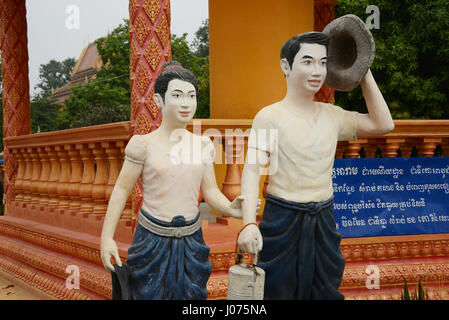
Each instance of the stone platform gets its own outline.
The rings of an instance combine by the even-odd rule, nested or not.
[[[100,227],[95,235],[92,228],[89,233],[83,232],[83,224],[88,228],[91,217],[73,215],[68,219],[81,219],[77,221],[65,221],[70,225],[80,227],[79,231],[70,230],[61,226],[47,224],[53,220],[48,216],[41,218],[37,214],[32,221],[11,212],[6,216],[0,217],[0,273],[21,281],[49,298],[60,299],[110,299],[112,292],[110,274],[102,268],[99,245]],[[346,261],[345,271],[340,289],[347,299],[400,299],[405,278],[412,291],[420,279],[428,291],[430,299],[449,299],[449,234],[433,234],[427,235],[360,238],[342,239],[341,249]],[[210,248],[210,257],[213,267],[213,271],[207,285],[210,299],[225,299],[227,294],[227,271],[235,263],[235,252],[237,235],[241,227],[241,219],[214,217],[206,213],[203,217],[202,227],[205,241]],[[66,287],[66,280],[70,273],[66,271],[69,266],[75,266],[79,269],[80,281],[80,290],[71,290]],[[377,268],[379,279],[379,289],[369,289],[366,284],[371,274],[366,270],[370,266]],[[122,261],[126,261],[130,239],[126,242],[118,240],[117,243]],[[94,216],[95,224],[102,225],[103,216]],[[123,227],[130,228],[124,222]],[[119,239],[127,238],[119,235]],[[251,258],[246,256],[247,261]]]

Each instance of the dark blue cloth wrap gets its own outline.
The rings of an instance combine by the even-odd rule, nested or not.
[[[136,300],[198,300],[206,299],[208,294],[206,284],[212,270],[212,265],[209,259],[209,247],[205,244],[201,228],[192,235],[179,238],[159,236],[150,232],[138,224],[134,236],[132,245],[128,250],[127,264],[131,267],[130,283],[132,298]],[[179,227],[192,224],[199,219],[199,214],[194,220],[186,221],[183,216],[175,216],[170,223],[161,221],[143,212],[146,217],[153,222],[166,227]]]
[[[342,279],[345,263],[340,247],[341,236],[336,230],[336,224],[333,213],[333,197],[325,202],[299,203],[289,201],[267,194],[263,217],[259,226],[263,239],[263,248],[260,254],[260,261],[258,265],[266,271],[264,298],[269,299],[344,299],[344,297],[338,290]]]

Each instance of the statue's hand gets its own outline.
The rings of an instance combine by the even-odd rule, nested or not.
[[[119,255],[118,249],[116,244],[114,240],[112,238],[108,238],[106,239],[101,239],[101,256],[102,262],[106,270],[111,271],[109,272],[114,272],[114,268],[111,262],[111,257],[115,257],[114,258],[117,264],[121,267],[122,265]]]
[[[242,201],[243,203],[244,197],[241,195],[235,198],[230,205],[231,209],[231,212],[228,214],[236,218],[242,218],[242,214],[241,210],[242,206]],[[256,213],[260,210],[261,204],[261,199],[258,199],[258,201],[256,209]]]
[[[241,196],[238,196],[231,202],[229,210],[225,214],[229,215],[235,218],[242,218],[242,214],[241,209],[244,198],[240,195]]]
[[[255,254],[262,250],[263,243],[262,236],[257,225],[251,224],[246,227],[241,231],[237,241],[238,241],[238,245],[241,250],[248,253]]]

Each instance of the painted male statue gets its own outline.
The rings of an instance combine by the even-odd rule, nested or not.
[[[245,199],[242,204],[243,228],[238,239],[239,246],[243,251],[253,253],[260,251],[259,266],[265,270],[265,299],[344,299],[343,295],[338,291],[342,278],[345,262],[340,249],[341,236],[336,230],[336,224],[333,214],[333,194],[331,174],[338,140],[355,140],[357,136],[369,136],[386,134],[395,127],[387,105],[369,68],[360,83],[368,110],[367,114],[347,111],[335,105],[314,101],[314,96],[323,85],[327,74],[328,48],[329,37],[324,33],[310,32],[295,36],[284,44],[281,50],[280,66],[285,76],[287,87],[286,95],[282,100],[261,109],[254,119],[248,146],[248,153],[242,177],[242,194]],[[262,167],[275,160],[277,165],[271,170],[262,221],[257,227],[255,211],[259,193],[259,183]]]

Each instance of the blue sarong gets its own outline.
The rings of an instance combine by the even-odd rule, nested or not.
[[[193,234],[181,238],[160,236],[152,233],[138,223],[132,244],[128,251],[127,264],[131,267],[130,278],[130,286],[132,299],[137,300],[205,300],[208,294],[206,285],[212,270],[212,265],[209,259],[209,247],[205,244],[201,228]],[[175,216],[171,222],[163,222],[142,211],[146,218],[161,226],[168,227],[179,227],[194,224],[201,216],[186,222],[183,216]]]
[[[344,271],[345,261],[340,249],[341,236],[336,230],[336,224],[333,214],[333,197],[325,202],[311,203],[298,203],[289,201],[267,194],[262,220],[259,226],[263,239],[263,248],[260,254],[260,259],[258,266],[265,270],[265,288],[264,295],[265,299],[344,299],[343,295],[338,291]]]

